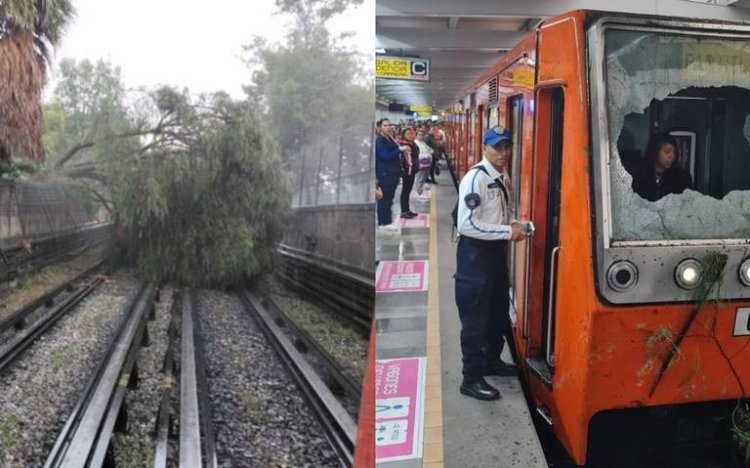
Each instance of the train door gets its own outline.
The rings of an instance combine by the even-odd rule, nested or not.
[[[537,116],[535,133],[534,182],[534,190],[531,208],[531,218],[536,224],[537,232],[532,241],[530,256],[531,269],[541,274],[529,277],[525,316],[530,315],[524,324],[529,328],[527,342],[528,351],[527,363],[529,367],[545,384],[550,385],[555,362],[554,360],[557,266],[560,247],[559,235],[560,219],[563,133],[564,95],[562,87],[557,86],[537,89]]]

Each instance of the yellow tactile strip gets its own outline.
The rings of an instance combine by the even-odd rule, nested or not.
[[[434,185],[431,195],[430,217],[429,268],[430,285],[428,292],[427,317],[426,360],[427,364],[425,386],[423,456],[423,467],[435,468],[443,467],[443,437],[441,374],[439,297],[438,280],[438,247],[437,236],[436,195]]]

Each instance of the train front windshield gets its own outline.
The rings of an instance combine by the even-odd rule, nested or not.
[[[707,36],[695,34],[612,28],[605,31],[604,64],[609,141],[609,188],[611,208],[611,243],[624,242],[717,239],[748,239],[750,234],[750,43],[746,38]],[[655,178],[654,183],[660,183],[661,172],[654,170],[654,161],[648,151],[649,141],[655,134],[667,135],[676,147],[673,165],[679,168],[683,177],[689,176],[690,187],[679,193],[648,197],[634,189],[633,178]]]

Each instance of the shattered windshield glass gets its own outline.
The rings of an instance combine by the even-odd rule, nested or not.
[[[750,239],[750,84],[750,43],[745,40],[614,29],[605,31],[606,82],[609,131],[609,168],[612,217],[612,242],[690,239]]]

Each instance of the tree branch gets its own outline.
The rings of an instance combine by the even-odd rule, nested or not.
[[[55,168],[60,168],[75,155],[79,151],[86,148],[93,147],[95,143],[91,141],[85,141],[75,145],[55,164]]]
[[[89,186],[86,187],[91,191],[91,192],[95,198],[99,201],[110,214],[114,214],[113,208],[110,205],[110,201],[108,200],[101,194],[93,188]]]

